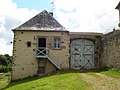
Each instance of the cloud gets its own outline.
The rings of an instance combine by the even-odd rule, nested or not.
[[[38,13],[38,11],[34,10],[35,9],[30,10],[26,8],[17,8],[17,4],[15,3],[11,0],[0,0],[0,12],[1,10],[0,15],[0,54],[7,54],[5,53],[12,55],[12,44],[10,43],[13,39],[13,32],[10,30],[18,26],[32,17]]]
[[[55,11],[56,18],[66,29],[70,31],[83,32],[100,32],[105,33],[110,31],[115,27],[117,27],[118,20],[118,11],[114,9],[118,3],[120,1],[118,0],[51,0],[51,2],[54,1]],[[7,53],[11,55],[12,55],[12,46],[10,42],[13,40],[13,32],[10,30],[18,26],[24,22],[28,20],[34,16],[39,12],[33,9],[29,10],[28,8],[18,8],[16,3],[13,2],[13,0],[0,0],[0,54],[4,54]]]
[[[88,0],[65,0],[63,3],[63,0],[54,0],[55,10],[56,16],[58,21],[70,31],[83,32],[99,32],[106,33],[110,31],[114,28],[117,27],[118,19],[118,12],[115,8],[119,1],[119,0]]]

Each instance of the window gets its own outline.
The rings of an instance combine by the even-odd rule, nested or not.
[[[60,49],[61,47],[61,42],[60,38],[54,38],[54,48],[56,49]]]
[[[31,47],[31,42],[28,41],[27,43],[27,47]]]

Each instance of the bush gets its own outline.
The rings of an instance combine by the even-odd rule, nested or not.
[[[7,55],[9,54],[1,55],[0,53],[0,74],[2,72],[6,72],[11,71],[11,67],[12,63],[11,65],[12,61],[12,56]]]
[[[2,65],[0,65],[0,73],[4,72],[8,72],[9,71],[9,67]]]
[[[112,71],[116,71],[120,72],[120,69],[116,68],[109,69]]]

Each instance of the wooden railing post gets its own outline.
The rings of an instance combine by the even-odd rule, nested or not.
[[[46,48],[46,55],[48,58],[48,48]]]
[[[36,57],[39,58],[48,58],[57,68],[61,69],[61,65],[60,67],[61,62],[59,61],[61,61],[60,58],[57,57],[55,53],[50,50],[49,48],[43,47],[37,47],[36,50]]]

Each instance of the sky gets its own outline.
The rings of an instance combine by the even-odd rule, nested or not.
[[[113,30],[113,28],[118,28],[119,17],[117,16],[119,15],[117,10],[115,8],[119,2],[119,0],[0,0],[0,54],[8,54],[12,55],[12,50],[13,46],[11,43],[13,40],[13,33],[11,30],[25,22],[37,14],[44,10],[51,11],[53,11],[54,15],[54,18],[64,26],[68,31],[73,32],[90,32],[107,33]]]

